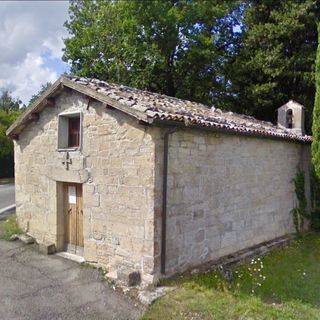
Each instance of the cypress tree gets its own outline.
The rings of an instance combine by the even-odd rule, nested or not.
[[[320,176],[320,21],[317,22],[318,32],[318,44],[316,60],[316,68],[315,72],[316,86],[316,91],[314,107],[313,114],[313,123],[312,130],[313,134],[312,151],[312,158],[316,173],[319,178]]]

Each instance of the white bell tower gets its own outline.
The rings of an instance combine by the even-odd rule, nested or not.
[[[292,130],[292,132],[300,135],[304,135],[305,133],[305,110],[304,106],[296,102],[296,101],[291,100],[279,108],[278,109],[278,119],[277,124],[279,128],[285,129]]]

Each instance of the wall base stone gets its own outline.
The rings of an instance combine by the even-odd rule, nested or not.
[[[56,251],[56,247],[54,243],[39,243],[38,245],[38,249],[40,253],[47,255],[54,254]]]
[[[266,255],[275,249],[283,248],[289,245],[293,238],[292,234],[279,237],[269,241],[263,242],[259,244],[222,257],[188,269],[182,274],[193,274],[209,272],[222,267],[225,269],[248,262],[253,258]],[[167,277],[170,278],[170,276]]]

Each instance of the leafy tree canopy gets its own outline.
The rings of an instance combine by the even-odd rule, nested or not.
[[[312,150],[312,158],[316,174],[320,178],[320,19],[318,22],[318,45],[316,63],[316,74],[315,78],[316,80],[316,93],[313,112],[313,122],[312,131],[313,135]]]
[[[95,77],[153,91],[214,105],[218,107],[252,115],[260,119],[276,120],[276,109],[290,99],[294,99],[306,106],[308,123],[307,129],[310,133],[312,111],[315,91],[314,84],[315,61],[317,41],[316,18],[320,11],[320,2],[316,0],[295,0],[285,1],[267,0],[233,1],[189,0],[160,0],[148,1],[132,0],[98,1],[83,0],[70,2],[70,18],[66,24],[71,36],[65,40],[65,48],[64,59],[71,62],[72,72],[82,76]]]
[[[19,110],[19,108],[22,103],[19,99],[17,99],[13,98],[9,90],[5,89],[1,89],[3,90],[0,90],[0,110],[4,110],[6,113],[10,113],[8,112],[14,110]]]
[[[223,75],[223,66],[230,57],[234,54],[239,34],[234,28],[240,16],[241,8],[238,1],[216,1],[164,0],[144,1],[136,0],[100,1],[82,0],[80,1],[71,1],[69,12],[70,16],[66,26],[70,34],[69,38],[65,40],[64,60],[71,62],[73,73],[83,76],[94,77],[104,80],[119,82],[128,85],[209,104],[215,101],[226,81]]]
[[[290,99],[294,99],[306,106],[309,117],[312,112],[315,91],[314,84],[314,70],[317,42],[316,16],[320,9],[319,3],[315,0],[294,0],[286,1],[263,0],[259,1],[251,1],[245,10],[241,43],[241,47],[233,62],[227,66],[226,73],[230,75],[232,85],[230,89],[231,97],[226,103],[232,108],[238,108],[242,111],[253,115],[261,119],[274,120],[276,116],[276,109]]]
[[[19,110],[11,110],[9,111],[0,109],[0,147],[1,145],[0,152],[0,159],[4,157],[6,157],[10,155],[13,155],[13,147],[11,139],[6,136],[6,131],[9,127],[21,113],[23,111]]]
[[[13,144],[10,138],[6,137],[6,131],[9,127],[14,121],[21,113],[23,109],[19,109],[21,102],[19,99],[14,99],[8,90],[2,90],[2,94],[0,96],[0,156],[0,177],[3,176],[2,172],[7,170],[3,164],[5,161],[6,165],[9,160],[13,163]]]

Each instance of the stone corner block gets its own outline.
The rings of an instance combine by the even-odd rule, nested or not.
[[[140,284],[141,282],[141,275],[139,271],[133,271],[128,269],[124,267],[119,267],[117,271],[117,280],[129,287],[136,286]]]
[[[56,252],[56,248],[55,244],[51,243],[39,243],[38,245],[38,249],[40,253],[47,255],[54,254]]]

